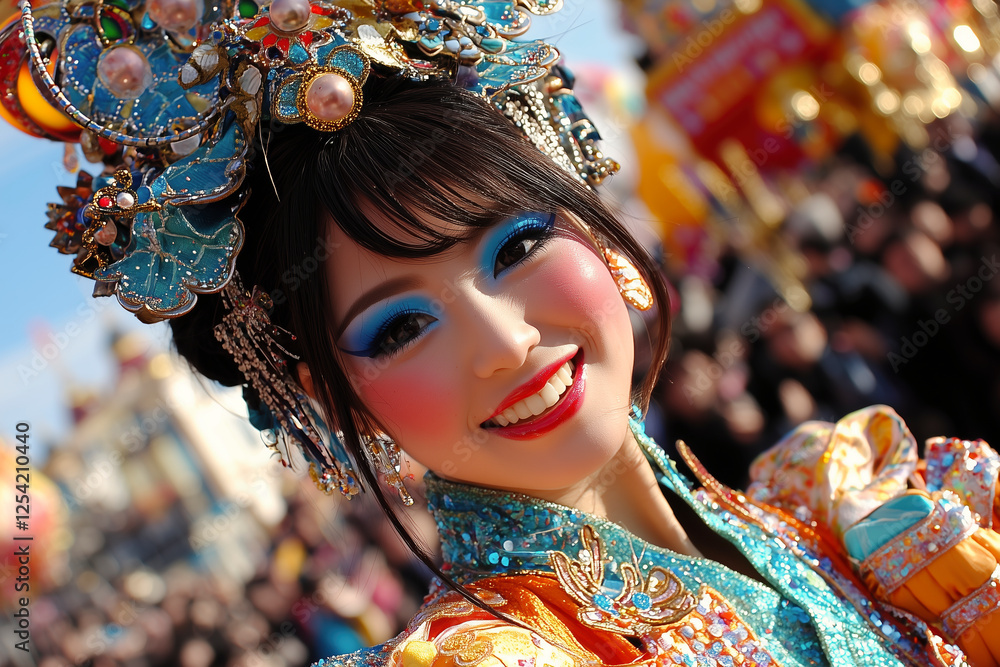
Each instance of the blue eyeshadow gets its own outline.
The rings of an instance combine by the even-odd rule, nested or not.
[[[377,304],[364,311],[353,320],[342,336],[343,344],[340,349],[345,353],[355,356],[373,356],[374,348],[385,328],[397,317],[403,314],[422,313],[437,316],[430,299],[423,296],[410,296]]]
[[[497,257],[501,249],[506,243],[526,230],[550,228],[554,224],[555,214],[549,213],[530,212],[517,216],[497,225],[487,233],[483,245],[483,253],[480,259],[480,266],[484,275],[492,276]]]

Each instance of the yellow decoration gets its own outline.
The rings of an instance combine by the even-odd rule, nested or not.
[[[644,311],[649,310],[653,304],[653,295],[648,285],[643,279],[641,275],[631,262],[621,254],[613,250],[604,248],[604,257],[620,291],[624,299],[639,310]]]
[[[17,79],[17,94],[23,108],[32,120],[44,129],[56,134],[74,133],[79,129],[68,116],[52,105],[37,87],[31,75],[31,65],[26,61],[20,68]],[[52,58],[48,66],[51,74],[53,69],[56,58]]]
[[[434,644],[431,642],[415,640],[409,642],[402,648],[401,659],[403,667],[430,667],[437,654]]]

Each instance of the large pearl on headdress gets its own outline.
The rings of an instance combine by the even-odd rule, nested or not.
[[[150,17],[161,27],[170,31],[179,32],[187,31],[196,25],[200,16],[198,0],[149,0],[146,6]]]
[[[273,0],[270,6],[269,13],[272,25],[280,31],[292,33],[302,30],[308,24],[311,13],[311,6],[309,0]]]
[[[126,100],[138,98],[152,84],[152,71],[149,63],[145,56],[137,49],[130,46],[119,46],[104,53],[97,66],[97,72],[101,81],[110,92],[120,99]]]
[[[339,74],[330,72],[320,75],[312,81],[306,92],[305,99],[308,110],[319,120],[327,122],[335,122],[343,119],[350,114],[354,106],[355,96],[353,88],[348,80]]]

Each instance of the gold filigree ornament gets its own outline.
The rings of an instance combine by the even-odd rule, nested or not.
[[[479,633],[471,632],[461,632],[448,637],[440,646],[437,652],[441,655],[452,658],[454,664],[463,667],[470,667],[480,664],[493,654],[494,646],[489,637]]]
[[[106,186],[95,192],[83,212],[83,216],[90,224],[81,237],[81,249],[71,269],[74,273],[96,280],[94,272],[108,266],[121,258],[131,237],[130,218],[137,213],[158,210],[162,205],[148,199],[142,201],[133,186],[132,174],[127,168],[119,168],[113,175],[115,184]],[[109,294],[109,287],[99,280],[95,290],[95,295]]]
[[[549,560],[561,587],[581,605],[576,617],[586,626],[628,636],[642,637],[657,628],[679,622],[695,608],[695,598],[674,574],[659,566],[651,568],[644,581],[641,577],[638,566],[632,563],[619,563],[617,570],[622,580],[622,589],[617,592],[604,589],[605,566],[613,561],[605,556],[603,543],[592,526],[586,525],[580,530],[581,550],[576,561],[560,551],[550,552]]]
[[[648,285],[633,264],[622,254],[609,248],[603,248],[604,258],[623,298],[640,311],[647,311],[653,306],[653,295]]]
[[[362,88],[371,70],[370,59],[361,51],[351,46],[342,46],[334,50],[324,66],[309,66],[301,75],[301,82],[298,86],[295,104],[302,120],[311,128],[324,132],[334,132],[353,122],[359,115],[363,99]]]

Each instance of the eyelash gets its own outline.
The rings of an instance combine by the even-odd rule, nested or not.
[[[385,323],[381,326],[373,337],[365,353],[369,358],[389,358],[399,353],[424,335],[438,321],[433,316],[423,311],[405,307],[399,307],[388,314]],[[386,340],[390,333],[407,322],[418,316],[424,316],[432,320],[415,335],[402,343],[386,350]]]
[[[403,307],[388,315],[385,322],[373,337],[366,351],[366,355],[374,359],[390,358],[400,353],[427,333],[438,320],[424,311]],[[494,277],[498,277],[507,270],[527,262],[534,258],[554,235],[554,214],[544,223],[523,225],[511,230],[499,245],[494,265]],[[418,333],[402,343],[386,350],[386,337],[395,329],[418,316],[425,316],[433,320],[423,327]],[[515,241],[521,243],[525,241],[536,241],[522,257],[511,264],[498,270],[497,265],[500,255]]]
[[[495,278],[498,277],[508,269],[531,260],[541,251],[551,238],[555,235],[554,214],[542,223],[534,222],[517,226],[509,231],[499,245],[494,262],[493,273]],[[515,240],[519,242],[530,241],[536,241],[526,252],[524,256],[511,264],[498,270],[497,266],[502,253]]]

